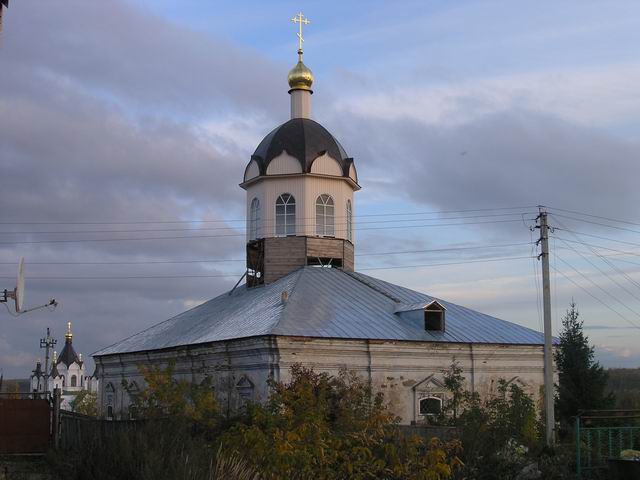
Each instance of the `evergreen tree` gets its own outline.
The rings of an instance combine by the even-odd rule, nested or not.
[[[556,408],[558,419],[562,422],[570,422],[572,416],[576,415],[579,410],[611,408],[616,400],[612,392],[606,392],[607,386],[608,374],[594,358],[594,347],[589,345],[588,338],[583,331],[583,323],[579,318],[579,312],[573,299],[570,306],[562,320],[562,330],[560,334],[560,342],[556,351],[555,358],[558,371],[559,384],[557,389]]]

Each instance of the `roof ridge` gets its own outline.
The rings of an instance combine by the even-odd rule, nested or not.
[[[343,272],[356,280],[361,283],[375,291],[391,299],[396,303],[403,303],[403,301],[370,282],[367,281],[360,277],[361,274],[354,272],[348,272],[343,270]]]

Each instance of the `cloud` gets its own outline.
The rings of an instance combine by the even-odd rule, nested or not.
[[[391,89],[365,94],[355,92],[350,98],[344,99],[337,108],[340,114],[352,113],[358,116],[388,120],[412,119],[426,125],[441,127],[453,127],[477,122],[484,117],[518,110],[555,117],[567,122],[587,126],[618,124],[626,120],[635,120],[640,102],[633,93],[636,85],[640,82],[640,65],[635,63],[611,65],[606,68],[558,69],[528,73],[481,77],[450,83],[405,84],[412,80],[407,79]]]
[[[277,107],[273,93],[281,91],[281,76],[274,63],[255,53],[238,47],[220,38],[216,38],[179,26],[121,0],[110,1],[107,9],[102,4],[77,0],[66,1],[63,8],[43,8],[39,1],[15,2],[11,9],[11,24],[5,27],[0,63],[11,68],[3,68],[3,91],[11,94],[26,95],[47,93],[42,82],[62,84],[126,106],[155,112],[159,109],[170,109],[189,116],[218,114],[229,108],[270,111]]]
[[[110,3],[109,8],[81,1],[67,2],[64,8],[43,9],[39,2],[27,1],[11,6],[11,24],[4,29],[0,54],[0,145],[4,222],[51,222],[47,225],[3,225],[0,235],[0,261],[13,262],[25,255],[27,263],[27,306],[35,306],[54,296],[62,303],[55,312],[41,311],[15,318],[0,312],[2,322],[9,325],[0,345],[0,366],[8,376],[27,376],[39,354],[38,341],[49,326],[61,343],[66,321],[73,321],[78,350],[88,354],[230,288],[238,279],[244,263],[126,264],[171,260],[242,259],[244,222],[224,220],[244,218],[244,194],[238,187],[251,147],[243,142],[259,133],[261,120],[273,124],[274,97],[270,91],[276,88],[273,62],[217,39],[179,27],[119,0]],[[107,278],[114,276],[187,276],[183,278],[134,280]],[[15,274],[15,265],[3,265],[0,271],[8,288]],[[205,220],[211,223],[129,224],[165,220]],[[35,277],[108,277],[101,280],[39,280]],[[107,265],[65,265],[61,262],[120,262]],[[120,239],[125,240],[64,243],[69,240]],[[163,240],[126,240],[127,238],[170,237]],[[121,224],[90,225],[85,222],[125,222]],[[256,87],[254,72],[260,71],[261,83]],[[17,243],[46,240],[63,243]],[[71,232],[9,234],[13,232]],[[208,274],[212,278],[190,278]]]
[[[388,189],[413,202],[444,210],[503,206],[508,207],[541,204],[631,219],[638,217],[634,206],[640,199],[635,180],[640,176],[640,145],[617,138],[597,130],[565,121],[554,116],[523,110],[511,110],[484,116],[459,126],[439,126],[408,117],[386,119],[365,115],[338,122],[343,134],[356,148],[350,152],[371,170],[387,171]]]

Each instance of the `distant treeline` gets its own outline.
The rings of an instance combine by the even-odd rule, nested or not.
[[[616,397],[616,408],[627,409],[640,409],[640,368],[616,368],[607,370],[609,377],[608,382],[608,386],[614,393]]]

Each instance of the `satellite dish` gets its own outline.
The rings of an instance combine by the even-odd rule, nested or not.
[[[1,294],[3,294],[0,298],[0,303],[6,303],[9,298],[13,298],[15,305],[15,314],[8,312],[15,316],[44,308],[56,309],[58,302],[54,299],[50,299],[48,303],[35,307],[27,309],[23,309],[24,301],[25,282],[24,265],[24,258],[21,258],[19,262],[17,276],[17,281],[15,289],[11,291],[7,290],[0,291]]]
[[[14,293],[15,307],[16,313],[20,313],[22,310],[24,299],[25,278],[24,273],[24,259],[25,258],[21,257],[18,267],[17,278],[17,282],[16,287]]]

